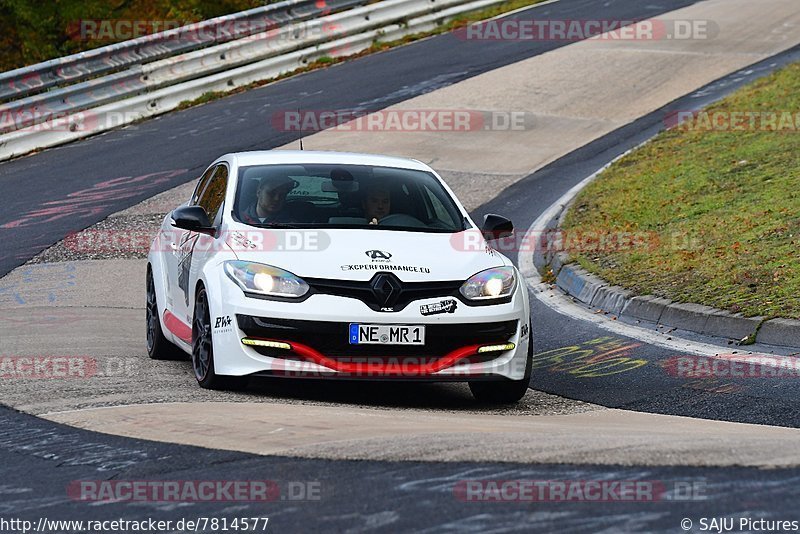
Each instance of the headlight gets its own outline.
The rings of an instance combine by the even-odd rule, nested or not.
[[[516,277],[513,267],[499,267],[486,270],[476,274],[469,278],[460,288],[460,292],[466,299],[478,301],[496,299],[510,296],[514,290],[516,285]]]
[[[224,267],[226,274],[245,292],[277,297],[300,298],[310,290],[308,284],[303,280],[290,272],[271,266],[257,263],[242,261],[226,261]]]

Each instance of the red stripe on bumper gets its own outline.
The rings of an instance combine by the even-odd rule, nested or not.
[[[310,362],[320,365],[341,373],[360,375],[402,376],[421,376],[433,374],[441,370],[454,365],[460,360],[477,353],[478,348],[483,345],[472,345],[459,348],[448,353],[442,357],[428,363],[420,364],[404,363],[404,357],[392,357],[394,363],[372,363],[343,362],[328,357],[309,346],[292,341],[257,338],[250,338],[266,341],[277,341],[290,344],[293,352]]]

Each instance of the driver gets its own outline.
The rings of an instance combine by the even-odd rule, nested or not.
[[[286,197],[290,191],[297,187],[298,182],[286,176],[276,175],[268,175],[260,179],[255,201],[242,213],[242,221],[249,224],[259,224],[275,222],[286,222],[284,210]]]
[[[391,210],[391,195],[388,187],[377,184],[368,187],[362,203],[366,219],[370,225],[376,225],[383,218],[390,214]]]

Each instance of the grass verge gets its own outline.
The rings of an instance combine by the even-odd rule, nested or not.
[[[568,252],[580,265],[608,281],[642,294],[652,294],[679,302],[695,302],[751,316],[782,317],[800,319],[800,109],[800,64],[791,65],[746,87],[704,111],[684,125],[665,131],[646,145],[618,161],[579,194],[564,223],[565,236],[626,235],[633,246],[579,246]],[[746,120],[732,113],[744,111]]]

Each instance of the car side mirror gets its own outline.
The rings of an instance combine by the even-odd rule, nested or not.
[[[172,221],[172,225],[178,228],[190,231],[212,235],[216,234],[216,229],[212,226],[207,213],[203,207],[199,206],[183,206],[174,210],[171,215]]]
[[[513,236],[514,229],[513,224],[509,219],[495,214],[487,214],[484,218],[482,233],[485,239],[489,241]]]

